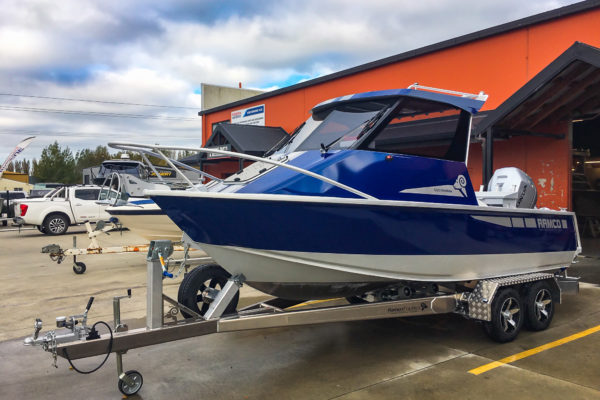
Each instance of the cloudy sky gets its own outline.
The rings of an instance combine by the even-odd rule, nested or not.
[[[241,81],[244,87],[271,90],[510,21],[574,3],[568,0],[464,0],[460,1],[442,0],[277,0],[273,1],[139,0],[0,0],[0,164],[21,138],[34,135],[38,138],[18,159],[38,157],[42,149],[55,140],[73,150],[105,144],[112,139],[147,143],[200,145],[201,121],[197,115],[201,102],[200,83],[236,86]]]

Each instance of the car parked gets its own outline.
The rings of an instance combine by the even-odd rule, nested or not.
[[[14,222],[20,225],[35,225],[43,233],[51,235],[58,235],[63,234],[67,231],[69,226],[83,223],[87,221],[94,222],[102,220],[110,220],[110,215],[104,210],[109,204],[101,204],[97,201],[101,188],[97,186],[64,186],[56,189],[52,192],[41,198],[24,199],[15,202],[15,215]]]

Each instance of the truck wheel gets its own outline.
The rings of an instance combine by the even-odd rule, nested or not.
[[[491,314],[492,320],[484,322],[484,328],[489,337],[498,342],[503,343],[511,341],[515,339],[520,331],[523,323],[523,311],[522,302],[518,292],[514,288],[508,287],[499,289],[492,303]]]
[[[69,225],[69,220],[65,215],[61,214],[50,214],[45,220],[43,226],[43,233],[51,235],[60,235],[64,234],[67,230]]]
[[[528,329],[535,331],[540,331],[546,329],[551,323],[554,313],[554,305],[552,299],[552,286],[546,281],[537,281],[528,289],[525,301],[525,324]]]
[[[211,297],[214,297],[214,293],[210,293],[211,289],[215,289],[219,290],[224,287],[231,275],[217,264],[205,264],[197,267],[185,275],[180,285],[178,293],[178,302],[182,304],[201,315],[204,315],[208,310],[210,305]],[[224,314],[230,314],[235,313],[239,298],[239,290],[225,310]],[[181,310],[182,315],[186,318],[193,317]]]
[[[44,233],[45,233],[45,229],[43,225],[38,225],[36,226],[39,232]]]

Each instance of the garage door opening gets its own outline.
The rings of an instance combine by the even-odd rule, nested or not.
[[[572,202],[573,210],[577,215],[580,233],[583,243],[584,254],[600,256],[600,116],[590,119],[573,121],[572,156]]]

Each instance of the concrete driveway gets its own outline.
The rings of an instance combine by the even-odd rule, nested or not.
[[[547,331],[532,333],[524,330],[514,342],[500,345],[489,340],[478,323],[452,315],[341,323],[216,334],[129,351],[124,357],[125,370],[134,369],[143,373],[144,386],[135,398],[146,399],[365,399],[482,399],[566,399],[600,399],[600,332],[590,334],[478,375],[468,372],[477,367],[600,326],[600,277],[597,258],[586,258],[572,269],[571,275],[584,275],[589,283],[582,285],[580,296],[569,296],[557,307],[554,321]],[[143,254],[91,256],[83,258],[89,268],[84,275],[74,275],[69,260],[58,266],[38,252],[42,245],[55,242],[67,247],[73,242],[70,236],[48,237],[35,231],[13,232],[0,231],[0,290],[2,294],[0,309],[0,399],[26,398],[49,399],[79,396],[94,399],[119,398],[114,355],[110,357],[105,366],[92,375],[81,375],[69,369],[66,361],[59,358],[59,369],[52,367],[50,354],[38,348],[24,348],[21,343],[23,337],[31,334],[34,318],[42,316],[47,330],[52,327],[55,316],[81,312],[91,294],[97,297],[90,313],[90,321],[112,321],[112,297],[133,288],[133,299],[122,301],[123,317],[140,324],[145,313],[145,260]],[[111,234],[101,240],[106,244],[144,242],[129,232]],[[74,361],[80,369],[91,369],[102,361],[102,357]],[[246,289],[242,294],[245,304],[262,297],[259,292]],[[166,283],[165,292],[175,297],[180,278]],[[84,234],[78,234],[79,243],[85,243]]]

